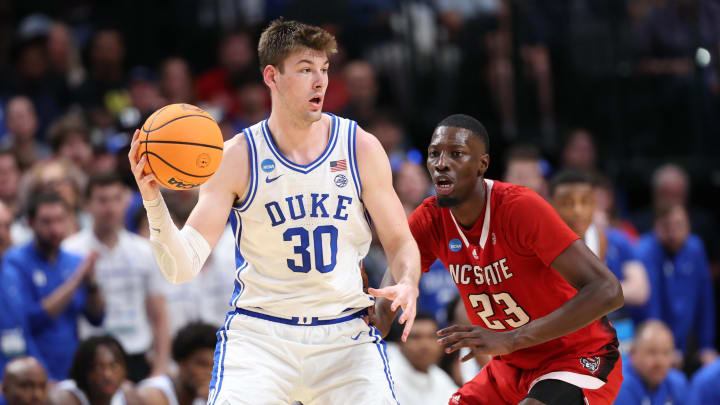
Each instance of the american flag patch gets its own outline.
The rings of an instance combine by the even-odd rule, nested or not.
[[[343,159],[341,160],[335,161],[331,161],[330,164],[331,172],[345,171],[347,169],[346,160],[347,159]]]

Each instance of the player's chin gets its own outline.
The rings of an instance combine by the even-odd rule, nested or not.
[[[437,198],[438,205],[441,207],[451,207],[456,206],[459,204],[459,200],[455,197],[452,195],[438,195]]]
[[[306,114],[309,119],[314,122],[320,120],[322,116],[322,109],[320,108],[312,108],[308,110]]]

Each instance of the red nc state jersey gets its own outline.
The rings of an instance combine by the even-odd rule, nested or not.
[[[446,265],[460,293],[472,324],[500,332],[518,328],[557,309],[574,296],[578,291],[550,266],[554,259],[579,237],[566,225],[552,207],[538,195],[527,188],[486,179],[486,201],[481,216],[471,229],[465,229],[456,221],[449,209],[437,206],[437,197],[429,197],[414,211],[409,220],[411,229],[420,249],[423,273],[438,258]],[[557,357],[575,354],[579,357],[609,350],[608,344],[617,347],[615,331],[604,317],[579,330],[565,336],[502,356],[502,360],[524,369],[536,368],[544,361]]]

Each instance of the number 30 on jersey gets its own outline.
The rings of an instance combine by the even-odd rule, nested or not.
[[[291,242],[295,243],[293,253],[300,256],[291,259],[287,259],[288,268],[294,272],[308,273],[313,265],[315,269],[321,273],[327,273],[332,271],[335,267],[337,263],[337,249],[338,229],[332,225],[323,225],[315,228],[312,232],[312,256],[309,250],[311,242],[309,231],[302,227],[296,227],[288,228],[283,234],[283,240],[287,242]]]

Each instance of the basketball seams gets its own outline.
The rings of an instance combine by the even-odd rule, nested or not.
[[[168,162],[159,155],[157,153],[150,151],[148,151],[143,153],[143,155],[150,155],[155,157],[174,170],[185,175],[198,178],[204,178],[212,176],[212,174],[204,175],[198,175],[189,173],[182,170],[176,167],[170,163]],[[150,160],[148,157],[148,161]]]
[[[150,125],[152,129],[148,130],[143,127],[142,129],[147,133],[154,132],[168,125],[169,124],[184,118],[193,117],[200,117],[213,121],[212,117],[206,116],[208,115],[198,114],[188,114],[190,115],[185,115],[178,117],[176,117],[164,123],[156,128],[152,128],[152,125],[157,117],[154,118]]]
[[[149,133],[148,131],[145,131],[144,127],[140,127],[145,133],[146,137],[145,142],[145,152],[146,156],[148,153],[148,149],[147,151],[148,146],[147,141],[148,141]],[[154,122],[161,113],[164,110],[170,106],[165,106],[158,111],[153,119],[150,124],[151,129]],[[151,173],[155,174],[155,172],[152,168],[152,164],[150,162],[150,158],[148,157],[147,161],[147,165],[149,166]],[[158,176],[155,176],[156,181],[165,186],[168,187],[165,183],[158,178]]]
[[[153,140],[145,140],[147,141],[142,141],[140,142],[145,144],[150,143],[154,143],[175,144],[179,144],[211,148],[216,149],[222,151],[223,149],[224,148],[218,146],[206,144],[190,142],[180,141]],[[146,146],[146,152],[147,150],[147,144]]]

